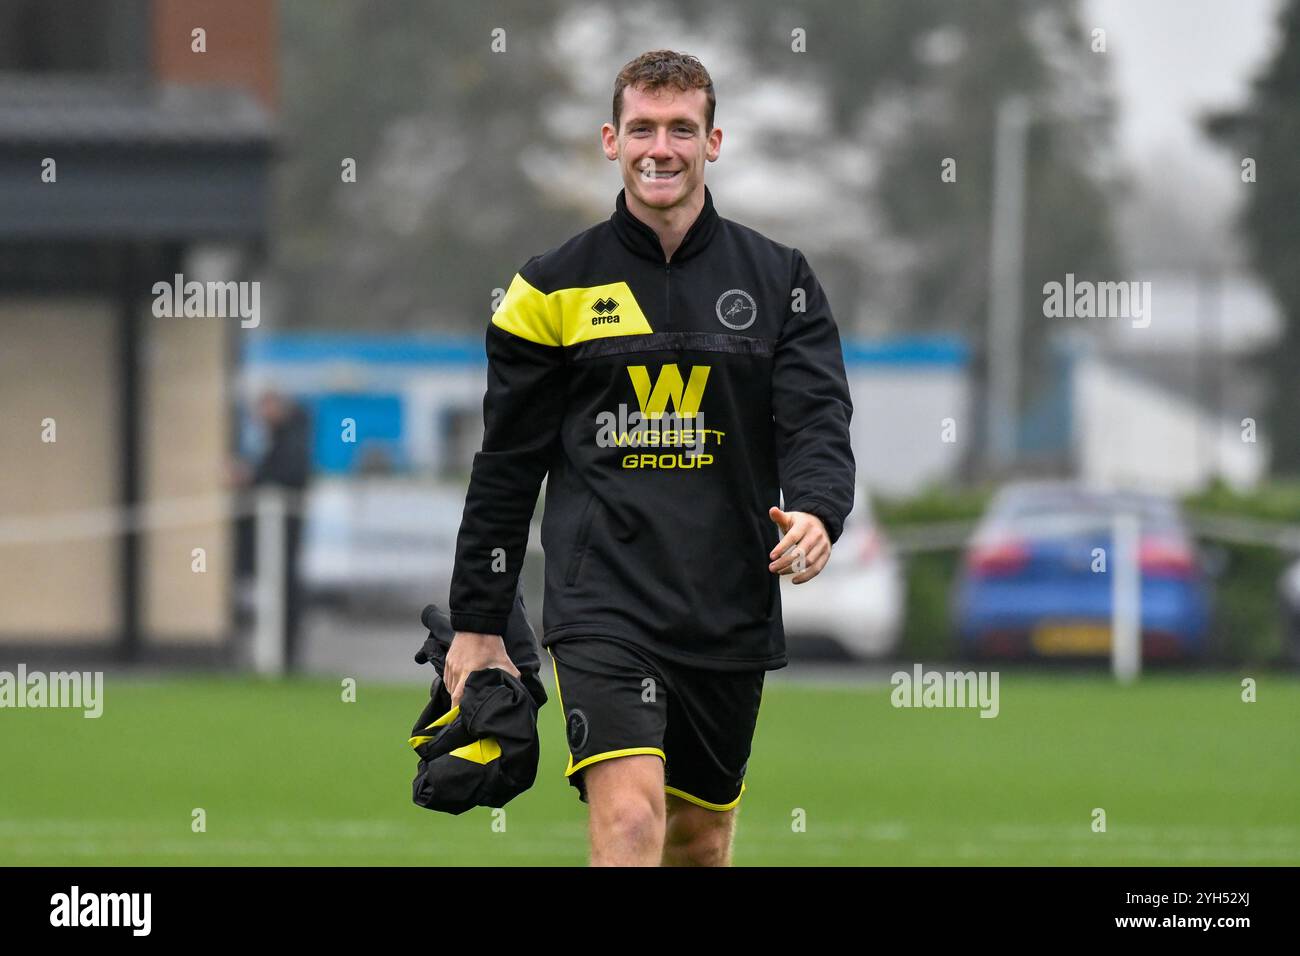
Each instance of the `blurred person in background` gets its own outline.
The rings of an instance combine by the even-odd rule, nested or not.
[[[285,667],[292,672],[300,661],[300,621],[302,605],[299,575],[299,560],[305,491],[310,475],[310,424],[306,409],[274,389],[266,389],[258,396],[254,416],[267,435],[261,456],[252,465],[240,460],[232,461],[229,479],[232,486],[244,490],[252,490],[268,485],[277,485],[286,491],[284,525]],[[237,577],[247,579],[255,575],[256,518],[251,512],[244,512],[238,520]]]

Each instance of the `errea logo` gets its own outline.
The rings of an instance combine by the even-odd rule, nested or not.
[[[618,302],[612,298],[606,297],[596,300],[591,307],[596,314],[590,318],[593,325],[619,323],[620,317],[616,314],[612,314],[618,309]]]

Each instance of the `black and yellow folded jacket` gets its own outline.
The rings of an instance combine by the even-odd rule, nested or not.
[[[536,724],[536,705],[520,680],[496,667],[474,671],[468,676],[460,704],[452,709],[445,688],[434,694],[413,729],[409,742],[420,758],[412,796],[416,805],[456,815],[478,806],[501,807],[535,783],[539,752]]]
[[[456,631],[503,633],[523,561],[531,518],[543,477],[547,487],[541,537],[546,558],[542,645],[587,634],[625,640],[680,663],[719,670],[774,669],[786,664],[778,577],[768,570],[769,554],[782,535],[766,514],[771,505],[816,514],[836,541],[854,502],[855,463],[850,443],[851,402],[838,332],[826,298],[803,253],[717,215],[707,188],[703,209],[668,262],[655,231],[630,213],[621,191],[612,217],[527,263],[517,272],[486,329],[488,367],[482,450],[475,455],[457,546],[449,616]]]
[[[409,743],[420,759],[412,787],[413,802],[422,807],[457,815],[478,806],[501,807],[534,784],[540,755],[536,713],[548,698],[538,675],[539,663],[534,633],[526,618],[522,595],[518,592],[504,634],[507,652],[520,673],[520,679],[494,667],[469,673],[460,703],[454,708],[442,678],[445,656],[454,635],[447,617],[434,604],[426,607],[421,618],[430,633],[415,661],[433,664],[437,673],[430,687],[430,699],[412,729]]]

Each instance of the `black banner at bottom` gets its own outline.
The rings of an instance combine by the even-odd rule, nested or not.
[[[432,931],[440,945],[463,934],[502,941],[560,923],[589,930],[602,924],[624,936],[643,918],[646,930],[662,931],[678,923],[695,938],[717,932],[731,939],[801,924],[826,932],[923,934],[926,941],[967,938],[978,928],[980,940],[1038,938],[1045,929],[1057,940],[1096,935],[1200,937],[1226,943],[1246,934],[1277,932],[1292,920],[1295,868],[1165,868],[1137,869],[1047,868],[885,868],[681,870],[560,870],[426,867],[422,868],[0,868],[0,925],[7,937],[51,934],[103,940],[240,941],[281,930],[297,941],[336,945],[346,939],[392,942],[394,935],[428,943]]]

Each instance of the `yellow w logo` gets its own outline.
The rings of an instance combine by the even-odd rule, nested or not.
[[[710,366],[694,366],[691,371],[689,381],[684,383],[677,364],[664,364],[652,387],[646,366],[628,366],[627,370],[631,379],[642,414],[645,418],[657,419],[662,417],[670,397],[676,413],[683,417],[693,417],[698,413]]]

